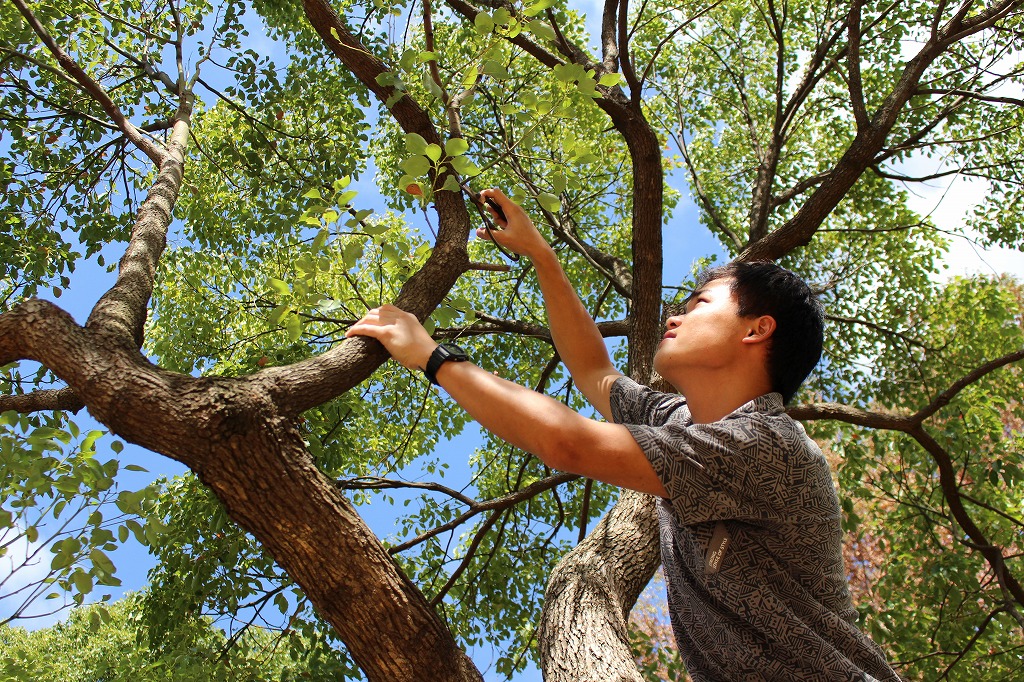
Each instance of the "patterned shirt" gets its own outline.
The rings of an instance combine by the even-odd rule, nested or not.
[[[899,681],[879,648],[854,625],[857,615],[850,600],[842,555],[841,511],[828,464],[802,426],[784,413],[781,394],[762,395],[713,424],[694,424],[683,397],[660,393],[622,377],[612,386],[611,401],[614,421],[627,427],[650,461],[669,495],[659,505],[661,548],[673,631],[693,682],[788,681]]]

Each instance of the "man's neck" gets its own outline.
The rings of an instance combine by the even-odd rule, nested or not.
[[[711,423],[723,418],[751,400],[771,392],[771,386],[767,380],[763,381],[738,380],[734,378],[718,377],[708,377],[700,378],[692,377],[684,385],[676,386],[680,393],[686,398],[691,417],[694,423]]]

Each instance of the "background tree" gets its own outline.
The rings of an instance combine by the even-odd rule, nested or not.
[[[825,360],[792,410],[835,455],[864,623],[908,678],[958,678],[983,665],[994,678],[1015,674],[1022,644],[1019,361],[1024,355],[1019,284],[1013,279],[937,281],[949,235],[907,206],[914,185],[956,175],[985,179],[989,188],[970,225],[985,243],[1021,248],[1021,2],[829,2],[605,3],[597,35],[588,37],[577,9],[558,3],[295,3],[61,2],[39,5],[13,0],[0,8],[0,114],[3,118],[3,310],[0,317],[6,539],[38,540],[40,517],[63,523],[64,508],[22,514],[67,497],[93,506],[83,530],[53,543],[52,580],[81,602],[94,586],[116,581],[106,552],[134,534],[160,558],[139,611],[153,633],[215,615],[233,634],[270,621],[324,642],[335,636],[369,679],[480,679],[462,647],[494,643],[499,674],[511,674],[536,654],[549,679],[640,679],[625,619],[658,564],[651,499],[546,470],[537,460],[488,438],[457,475],[438,444],[466,429],[466,417],[367,339],[341,340],[345,327],[378,302],[393,302],[427,321],[438,338],[460,337],[484,366],[586,410],[552,347],[529,263],[500,264],[489,246],[466,242],[476,212],[458,190],[461,179],[513,189],[549,232],[584,300],[632,377],[648,383],[665,304],[679,303],[691,272],[662,243],[678,195],[665,185],[684,173],[704,227],[729,258],[779,260],[820,287],[831,321]],[[84,407],[114,435],[185,464],[195,476],[136,491],[121,488],[114,463],[100,463],[69,416]],[[77,262],[119,256],[116,278],[82,326],[40,293],[62,295]],[[381,542],[355,511],[366,503],[394,508],[396,531]],[[285,50],[276,62],[245,42],[256,15]],[[380,199],[365,194],[372,161]],[[104,522],[104,501],[126,516]]]
[[[151,638],[145,623],[139,623],[135,615],[141,607],[138,594],[130,594],[108,609],[93,605],[73,610],[66,622],[32,632],[12,626],[0,626],[0,674],[4,680],[36,680],[40,682],[55,682],[64,680],[159,681],[204,679],[229,681],[242,680],[334,680],[349,673],[339,653],[323,641],[308,641],[295,634],[283,636],[260,629],[250,629],[230,643],[210,622],[194,621],[159,639]]]

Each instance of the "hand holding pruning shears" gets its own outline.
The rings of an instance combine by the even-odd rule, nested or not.
[[[462,185],[463,189],[477,206],[484,220],[484,227],[476,229],[477,237],[491,241],[497,246],[500,251],[512,260],[518,260],[520,255],[526,256],[531,258],[550,247],[530,218],[521,207],[503,194],[500,190],[491,188],[478,193],[473,192],[468,186]],[[497,223],[497,228],[493,228],[489,219],[483,211],[485,206]]]

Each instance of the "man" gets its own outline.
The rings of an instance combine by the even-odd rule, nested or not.
[[[755,680],[898,680],[879,649],[853,625],[857,616],[850,602],[841,552],[840,509],[828,466],[820,451],[782,408],[821,357],[822,309],[804,282],[772,264],[733,264],[706,274],[686,303],[685,314],[670,318],[653,366],[681,395],[661,394],[633,382],[614,369],[600,333],[574,291],[551,248],[522,209],[495,189],[481,193],[496,202],[506,217],[498,231],[476,233],[532,260],[542,290],[555,346],[578,387],[608,422],[587,419],[555,400],[498,377],[472,364],[458,347],[439,346],[413,316],[389,305],[372,310],[346,333],[377,338],[406,368],[423,370],[485,428],[557,469],[658,496],[662,549],[673,629],[688,670],[695,682]]]

